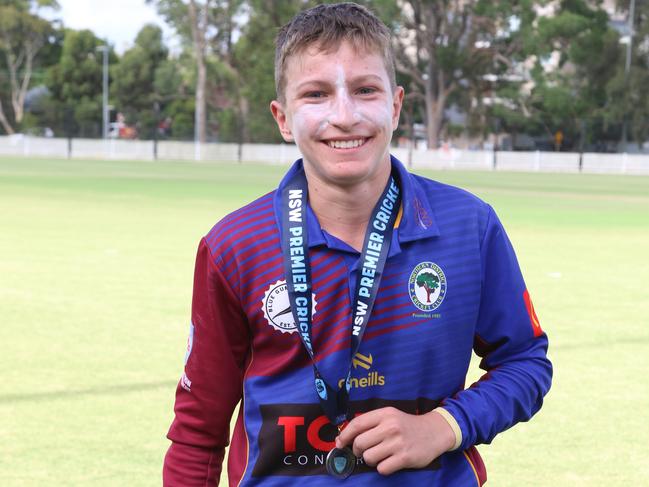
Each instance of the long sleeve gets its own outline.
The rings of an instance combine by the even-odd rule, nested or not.
[[[540,409],[544,396],[550,388],[552,373],[552,366],[546,355],[548,344],[547,337],[540,327],[528,293],[512,246],[499,220],[490,207],[481,247],[482,272],[481,281],[481,302],[474,343],[474,350],[482,359],[480,367],[488,372],[478,382],[443,402],[443,406],[458,423],[462,434],[461,449],[465,449],[475,444],[488,443],[499,433],[521,421],[526,421]]]
[[[165,457],[163,472],[163,485],[168,486],[193,486],[218,485],[224,453],[229,440],[229,425],[233,411],[241,397],[244,368],[250,345],[250,335],[248,325],[237,296],[214,261],[207,243],[204,238],[199,245],[196,261],[192,305],[192,322],[185,361],[185,369],[176,391],[175,417],[167,436],[173,442]]]

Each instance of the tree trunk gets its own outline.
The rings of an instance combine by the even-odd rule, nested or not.
[[[199,143],[206,143],[206,86],[206,68],[204,59],[201,57],[197,57],[197,79],[195,104],[196,116],[196,132]]]
[[[239,94],[239,103],[240,121],[241,127],[240,136],[242,143],[247,143],[250,139],[249,128],[247,123],[249,111],[249,104],[247,99],[243,96]]]
[[[12,51],[10,43],[5,39],[4,44],[6,44],[5,54],[7,69],[9,71],[10,87],[11,94],[10,97],[16,125],[20,125],[24,116],[24,106],[26,94],[29,88],[32,74],[33,61],[42,44],[38,37],[22,43],[20,53],[16,56]]]
[[[13,128],[10,124],[5,115],[2,104],[1,99],[0,101],[0,123],[7,134],[7,135],[11,135],[15,133],[14,129]]]
[[[426,100],[426,127],[428,148],[434,150],[438,148],[441,129],[443,124],[443,120],[446,98],[442,96],[433,94],[432,89],[427,89],[425,100]]]
[[[12,62],[11,64],[12,96],[12,101],[16,123],[19,124],[22,122],[24,114],[24,107],[26,94],[29,88],[32,72],[32,63],[36,49],[33,49],[31,43],[27,43],[24,49],[25,55],[25,59],[24,72],[19,84],[17,73],[19,66]]]

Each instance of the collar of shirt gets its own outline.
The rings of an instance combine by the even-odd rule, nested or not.
[[[398,179],[402,195],[402,212],[395,225],[389,256],[398,254],[401,250],[399,244],[426,238],[438,237],[441,233],[435,221],[434,214],[424,190],[419,181],[411,174],[397,158],[391,155],[392,172]],[[307,219],[308,247],[313,247],[324,245],[330,248],[350,252],[357,252],[348,245],[323,231],[311,206],[307,204]],[[281,233],[280,211],[281,207],[281,192],[293,175],[299,171],[304,171],[302,159],[298,159],[292,166],[282,180],[274,196],[274,209],[276,220]]]

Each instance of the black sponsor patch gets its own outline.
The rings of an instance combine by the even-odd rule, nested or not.
[[[326,475],[325,461],[328,453],[335,446],[334,442],[337,431],[324,414],[319,404],[274,404],[260,406],[262,422],[258,443],[260,453],[252,472],[253,476],[285,475],[293,476]],[[364,412],[390,406],[411,414],[424,414],[438,406],[439,402],[424,398],[410,401],[392,401],[377,399],[350,402],[350,409],[354,415]],[[365,465],[362,459],[358,459],[354,474],[374,471],[374,467]],[[439,461],[435,460],[426,469],[439,469]]]

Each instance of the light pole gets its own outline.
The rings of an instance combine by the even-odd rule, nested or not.
[[[108,138],[109,113],[108,98],[108,54],[109,50],[108,43],[95,48],[103,53],[103,72],[102,77],[103,81],[102,84],[103,88],[102,101],[102,135],[104,139]]]

